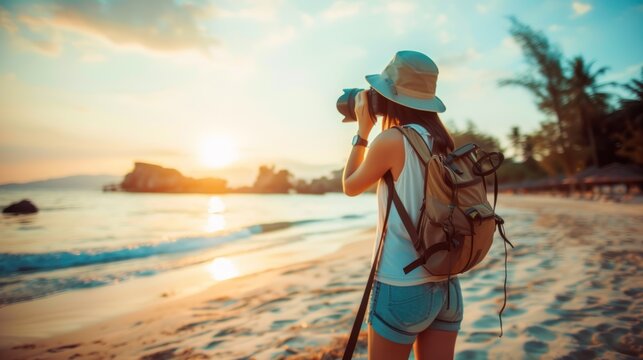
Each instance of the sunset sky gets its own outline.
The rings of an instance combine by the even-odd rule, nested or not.
[[[406,49],[422,51],[434,59],[440,70],[437,92],[448,108],[442,117],[449,125],[463,127],[467,120],[504,141],[513,124],[529,132],[543,119],[525,90],[497,87],[497,80],[525,71],[523,56],[508,34],[510,14],[546,34],[568,58],[579,54],[611,69],[602,80],[624,82],[638,75],[643,64],[643,1],[520,1],[498,0],[458,1],[178,1],[160,0],[138,1],[1,1],[0,11],[0,183],[31,180],[78,174],[125,174],[136,160],[174,167],[191,176],[223,176],[234,185],[251,184],[259,164],[273,164],[290,169],[297,177],[319,176],[344,165],[356,124],[342,124],[334,103],[344,87],[366,87],[364,75],[381,72],[396,51]]]

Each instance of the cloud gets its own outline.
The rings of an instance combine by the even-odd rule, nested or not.
[[[628,81],[635,77],[639,76],[643,70],[643,61],[638,63],[632,64],[623,69],[619,71],[613,72],[607,72],[604,77],[602,81]]]
[[[263,43],[264,46],[269,47],[274,47],[282,45],[287,43],[291,41],[296,38],[297,32],[295,26],[287,26],[273,33],[268,35],[268,36]]]
[[[441,65],[441,67],[455,67],[465,65],[471,61],[478,59],[482,56],[475,48],[468,48],[466,51],[455,54],[443,56],[439,58],[439,62]]]
[[[515,40],[513,37],[507,36],[502,39],[501,43],[501,47],[511,52],[516,53],[520,53],[521,49],[519,45]]]
[[[12,21],[15,25],[13,34],[23,42],[31,42],[34,48],[44,50],[61,46],[48,43],[44,39],[49,35],[50,40],[62,41],[61,34],[71,32],[100,38],[118,47],[137,47],[158,52],[173,52],[189,50],[205,51],[217,42],[203,24],[214,17],[215,12],[211,5],[199,3],[180,3],[170,0],[125,1],[119,0],[109,2],[96,0],[72,1],[56,0],[40,3],[18,3],[12,14],[3,9],[0,15],[0,24],[3,29],[11,29]]]
[[[581,16],[587,13],[592,10],[592,5],[587,3],[583,3],[579,1],[573,1],[572,4],[572,8],[574,12],[574,16]]]
[[[0,6],[0,29],[2,29],[12,34],[16,32],[17,30],[17,26],[11,15],[8,11],[4,9]]]
[[[343,1],[339,0],[333,3],[329,8],[322,12],[322,18],[329,21],[334,21],[342,18],[346,18],[351,17],[355,15],[360,11],[361,7],[361,3]]]
[[[551,32],[557,32],[561,30],[562,30],[563,27],[561,25],[555,24],[550,24],[552,25],[548,26],[548,30]]]
[[[81,57],[81,61],[88,63],[95,63],[102,62],[105,60],[105,56],[102,55],[97,53],[86,53]]]
[[[441,43],[446,44],[452,41],[452,37],[449,32],[448,32],[444,30],[440,30],[438,34],[439,39]]]
[[[373,9],[373,13],[377,14],[381,14],[383,13],[387,20],[388,25],[390,26],[394,34],[401,35],[406,33],[418,23],[414,15],[414,11],[416,10],[416,4],[403,0],[388,1],[385,6]]]
[[[444,14],[439,14],[435,22],[436,27],[437,26],[440,26],[446,24],[448,21],[448,17]]]
[[[483,14],[487,13],[489,9],[488,6],[480,3],[479,3],[477,4],[476,5],[476,9],[478,13]]]
[[[391,1],[387,2],[386,9],[389,13],[396,14],[408,14],[414,11],[416,7],[413,3],[407,1],[397,0],[395,1]]]
[[[306,13],[302,13],[300,17],[301,19],[301,21],[304,27],[309,28],[315,25],[315,18],[311,15]]]
[[[106,3],[95,1],[83,1],[81,6],[67,6],[68,2],[60,3],[54,10],[53,22],[55,25],[106,38],[113,43],[127,45],[134,44],[150,49],[164,51],[172,51],[190,49],[204,49],[215,43],[214,39],[200,26],[200,21],[211,18],[214,10],[209,6],[200,6],[186,3],[182,5],[169,0],[141,1],[132,2],[120,0],[110,3]]]
[[[218,8],[216,11],[217,17],[242,19],[260,22],[270,22],[277,19],[277,12],[283,0],[252,0],[250,1],[236,1],[234,5],[241,5],[242,7],[235,9],[224,9]]]

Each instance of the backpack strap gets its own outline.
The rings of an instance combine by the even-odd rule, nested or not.
[[[397,127],[393,127],[401,132],[407,139],[423,164],[426,166],[431,158],[432,154],[431,150],[427,144],[423,139],[421,134],[416,130],[411,127]]]
[[[394,186],[392,175],[390,178],[385,178],[390,193],[392,193],[393,199],[393,204],[394,204],[402,222],[410,237],[415,248],[419,250],[423,248],[423,243],[419,237],[416,228],[416,226],[405,208]]]
[[[380,258],[387,229],[389,216],[392,205],[393,197],[395,190],[391,191],[393,183],[393,176],[389,169],[384,175],[384,179],[389,188],[387,200],[387,204],[386,213],[382,229],[381,237],[364,292],[355,320],[352,327],[351,333],[344,352],[342,359],[347,360],[351,359],[356,346],[359,334],[364,318],[369,296],[371,291],[377,266]]]

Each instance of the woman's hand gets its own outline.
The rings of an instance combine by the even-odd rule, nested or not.
[[[373,114],[370,114],[367,94],[368,90],[364,90],[359,92],[356,96],[355,107],[355,111],[356,117],[358,124],[358,135],[363,138],[367,139],[377,119]]]

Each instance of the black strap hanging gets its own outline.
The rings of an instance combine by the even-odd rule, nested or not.
[[[347,360],[351,359],[356,346],[359,334],[364,318],[370,292],[373,284],[374,278],[385,239],[390,211],[392,206],[394,187],[392,190],[393,178],[390,170],[385,173],[384,178],[388,186],[388,192],[386,213],[382,229],[381,237],[379,243],[363,295],[355,320],[352,327],[351,333],[344,352],[342,359]]]
[[[503,240],[505,256],[504,263],[504,296],[503,305],[499,313],[499,317],[500,327],[501,331],[499,337],[502,337],[503,333],[502,320],[502,314],[506,306],[507,300],[507,264],[508,254],[507,243],[514,249],[514,246],[508,239],[505,232],[504,225],[504,219],[497,215],[495,215],[496,223],[499,233]]]

